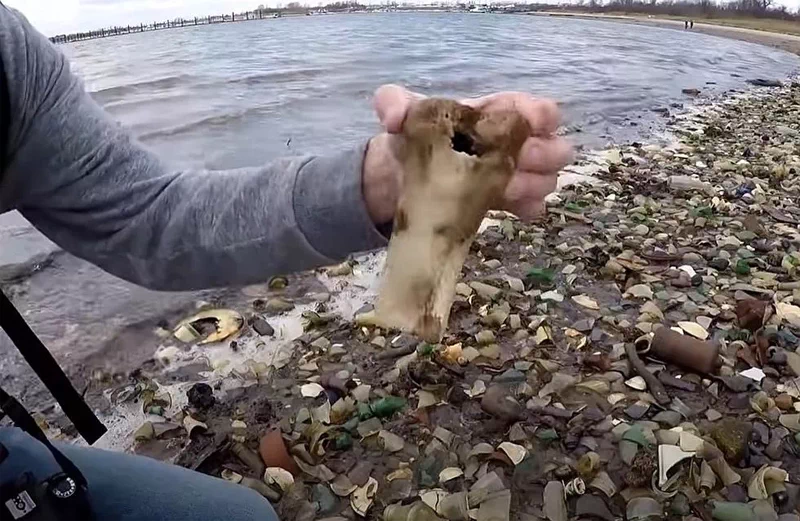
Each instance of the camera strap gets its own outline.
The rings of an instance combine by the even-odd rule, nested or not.
[[[87,487],[87,481],[79,469],[51,443],[29,412],[13,397],[0,388],[0,410],[6,414],[16,426],[43,444],[50,452],[63,471],[81,487]]]
[[[4,293],[0,290],[0,325],[30,366],[59,404],[80,435],[91,445],[98,440],[107,430],[74,387],[49,351],[28,325],[18,311]],[[0,400],[3,404],[3,410],[10,416],[10,412],[4,408],[8,397],[24,411],[21,405],[6,393],[1,393]],[[46,441],[46,438],[26,410],[25,413]]]

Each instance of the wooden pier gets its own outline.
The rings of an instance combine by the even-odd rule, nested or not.
[[[178,19],[160,22],[154,22],[147,24],[117,26],[85,32],[57,35],[49,38],[54,43],[66,43],[103,38],[128,34],[195,26],[248,21],[283,17],[287,15],[306,15],[308,11],[285,13],[272,8],[241,13],[234,13],[201,17],[195,17],[191,19]]]

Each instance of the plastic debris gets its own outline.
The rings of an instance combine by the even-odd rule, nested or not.
[[[759,383],[764,379],[765,375],[764,371],[759,368],[754,367],[740,372],[738,374]]]
[[[679,447],[671,445],[659,445],[658,450],[658,458],[659,476],[658,483],[659,487],[664,487],[669,478],[669,471],[679,463],[684,460],[695,456],[695,452],[686,451]]]
[[[195,419],[187,414],[183,420],[183,424],[190,438],[194,435],[201,432],[205,432],[208,428],[206,424]]]
[[[378,481],[372,477],[369,477],[368,482],[364,485],[355,489],[355,490],[350,497],[350,503],[351,507],[356,514],[362,517],[365,517],[373,502],[378,489]]]
[[[579,495],[583,495],[586,491],[585,482],[579,476],[569,481],[564,487],[565,493],[567,497]]]
[[[595,300],[590,297],[586,295],[577,295],[572,297],[572,300],[579,305],[588,309],[593,310],[599,310],[599,304]]]
[[[699,488],[707,494],[714,489],[717,480],[713,470],[707,462],[703,460],[701,463],[700,473]]]
[[[308,383],[301,386],[301,396],[309,398],[315,398],[325,392],[324,388],[320,384],[316,383]]]
[[[525,447],[509,442],[503,442],[498,446],[498,450],[502,451],[507,455],[514,465],[517,465],[524,460],[528,453],[527,449]]]
[[[231,336],[239,331],[244,323],[244,319],[238,312],[228,309],[213,309],[201,312],[186,319],[177,325],[174,331],[174,336],[185,343],[197,342],[201,344],[219,342]]]
[[[442,470],[439,474],[439,482],[444,483],[453,479],[463,476],[463,470],[457,467],[449,467]]]
[[[294,484],[294,478],[291,473],[286,470],[279,467],[270,467],[265,469],[264,480],[267,484],[273,484],[278,486],[284,492],[288,491]]]
[[[689,334],[701,340],[705,340],[709,337],[708,331],[699,324],[695,322],[686,321],[678,322],[678,326],[684,331]]]
[[[757,471],[753,475],[748,483],[747,489],[749,497],[753,499],[767,499],[778,490],[785,490],[783,483],[788,480],[788,474],[785,470],[770,466],[764,465]]]

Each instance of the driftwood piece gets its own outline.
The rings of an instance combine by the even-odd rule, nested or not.
[[[410,111],[404,124],[400,158],[404,167],[405,175],[389,247],[384,278],[376,306],[377,322],[385,327],[392,327],[415,333],[428,342],[438,342],[444,333],[455,294],[455,286],[472,241],[487,210],[499,203],[515,168],[515,159],[530,131],[527,122],[515,112],[483,112],[450,100],[429,99],[416,104]]]
[[[645,381],[651,393],[660,405],[665,405],[670,403],[671,399],[665,389],[663,384],[647,369],[645,364],[639,357],[634,344],[629,342],[625,344],[625,351],[632,367]]]

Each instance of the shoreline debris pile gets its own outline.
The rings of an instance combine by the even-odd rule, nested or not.
[[[282,519],[478,520],[644,520],[797,521],[800,486],[800,193],[800,85],[787,86],[769,93],[735,99],[675,125],[679,143],[668,147],[634,144],[614,150],[594,183],[570,186],[554,196],[547,220],[529,225],[502,213],[491,214],[494,224],[476,235],[458,283],[447,332],[438,344],[371,325],[368,306],[352,321],[335,317],[321,300],[314,313],[326,320],[307,320],[290,361],[262,372],[241,389],[194,388],[181,418],[163,418],[173,429],[153,423],[142,434],[136,451],[151,454],[168,446],[177,463],[252,487],[273,501]],[[265,293],[261,300],[283,299],[284,286]],[[155,386],[148,406],[163,413]],[[255,334],[244,325],[240,335]]]

